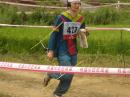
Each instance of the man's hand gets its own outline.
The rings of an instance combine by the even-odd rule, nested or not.
[[[89,33],[88,29],[84,28],[86,29],[80,29],[80,32],[85,33],[86,36],[90,35],[89,34]]]
[[[48,59],[51,60],[52,60],[54,56],[54,52],[51,50],[49,50],[47,54]]]

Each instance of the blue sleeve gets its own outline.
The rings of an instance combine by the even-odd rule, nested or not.
[[[49,39],[48,48],[49,50],[53,50],[53,52],[56,48],[58,39],[57,41],[58,37],[59,31],[59,28],[56,29],[54,29],[51,34]],[[54,27],[60,26],[58,25],[62,22],[61,21],[60,15],[58,16],[57,16],[54,22]]]
[[[54,26],[57,26],[62,22],[61,15],[58,15],[55,20],[54,22]]]
[[[84,21],[81,25],[80,29],[85,29],[85,25],[86,26]]]
[[[84,21],[81,25],[80,29],[85,29],[86,26]],[[86,35],[88,36],[90,33],[87,31]]]
[[[48,49],[51,50],[55,50],[56,46],[57,42],[56,44],[57,40],[56,42],[57,36],[58,33],[56,32],[52,32],[50,36],[49,42],[48,45]]]

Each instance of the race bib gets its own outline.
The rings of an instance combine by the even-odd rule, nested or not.
[[[82,23],[76,22],[64,22],[64,26],[63,33],[64,39],[75,39],[77,36],[77,32],[79,31],[81,24]]]

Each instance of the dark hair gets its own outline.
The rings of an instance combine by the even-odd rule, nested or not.
[[[68,2],[68,0],[67,1],[67,7],[71,7],[71,2]],[[80,5],[81,5],[81,4],[80,3]]]
[[[71,7],[71,2],[68,2],[68,0],[67,1],[67,7]]]

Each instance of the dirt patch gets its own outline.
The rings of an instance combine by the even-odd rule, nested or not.
[[[83,75],[85,76],[75,75],[72,85],[69,91],[66,95],[68,97],[130,97],[130,92],[129,94],[130,88],[130,78],[128,77],[121,77],[113,76],[103,77],[105,76],[99,77],[95,76],[91,76]],[[0,70],[0,93],[10,95],[13,97],[50,97],[58,83],[59,82],[55,80],[51,80],[50,84],[46,88],[42,87],[42,83],[43,75],[45,74],[41,73],[28,72],[18,71],[4,70]]]

